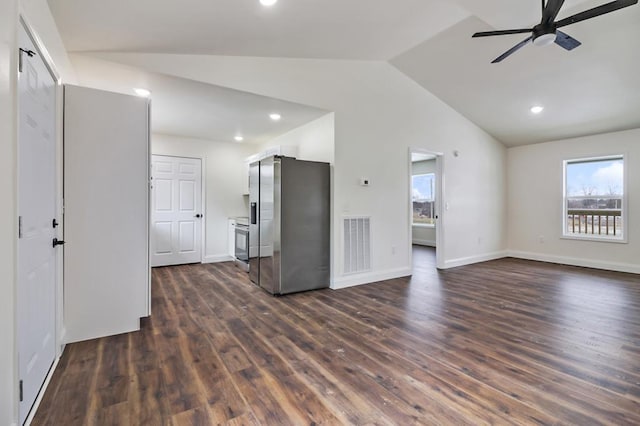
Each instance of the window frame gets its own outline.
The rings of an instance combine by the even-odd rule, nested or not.
[[[626,153],[614,154],[587,157],[564,159],[562,165],[563,182],[562,193],[562,222],[561,239],[611,243],[620,243],[624,244],[628,243],[629,226],[628,203],[628,182],[627,178],[628,174],[627,159]],[[604,161],[608,160],[622,160],[623,164],[622,193],[622,198],[621,213],[623,226],[622,236],[619,237],[607,235],[593,234],[577,234],[568,232],[567,176],[567,166],[573,163]]]
[[[413,219],[413,205],[414,201],[412,196],[411,205],[411,212],[412,210],[411,219],[411,225],[414,227],[431,228],[435,228],[436,224],[435,225],[436,207],[436,172],[429,172],[427,173],[420,173],[411,175],[411,186],[412,194],[414,186],[413,181],[415,177],[424,176],[433,176],[432,181],[432,189],[431,187],[432,198],[426,201],[432,202],[432,220],[435,222],[431,224],[427,223],[415,223]]]

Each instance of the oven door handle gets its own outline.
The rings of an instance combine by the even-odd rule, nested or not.
[[[255,202],[251,202],[251,216],[250,221],[253,225],[257,224],[257,203]]]

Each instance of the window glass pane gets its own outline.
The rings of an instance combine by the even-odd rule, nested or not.
[[[430,174],[416,175],[412,176],[412,192],[413,214],[413,223],[418,224],[435,224],[435,175],[431,172]]]
[[[611,159],[607,160],[603,160],[583,162],[571,162],[567,164],[567,196],[573,196],[604,195],[622,195],[624,190],[623,185],[623,171],[624,167],[622,159]]]
[[[567,220],[566,224],[565,235],[582,236],[593,236],[615,238],[623,238],[624,228],[623,201],[624,191],[624,163],[622,158],[608,158],[602,159],[579,161],[579,160],[567,162],[566,167],[566,190],[565,197],[566,201],[565,210]]]

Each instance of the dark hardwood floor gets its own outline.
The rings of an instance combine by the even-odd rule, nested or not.
[[[415,247],[413,277],[335,291],[329,289],[275,298],[252,285],[245,274],[230,263],[157,268],[153,272],[153,317],[144,321],[140,332],[68,345],[32,424],[78,425],[343,424],[449,424],[456,425],[505,424],[640,425],[640,276],[511,259],[505,259],[438,272],[434,267],[434,250]]]

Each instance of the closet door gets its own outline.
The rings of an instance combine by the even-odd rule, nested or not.
[[[58,270],[56,266],[61,249],[59,245],[54,246],[53,241],[59,234],[54,222],[60,218],[56,216],[59,196],[56,186],[57,168],[56,112],[57,96],[57,83],[47,67],[38,49],[22,25],[19,28],[19,47],[25,51],[21,53],[21,67],[18,78],[18,201],[19,229],[17,237],[18,258],[17,323],[18,360],[21,397],[19,411],[21,425],[25,421],[37,397],[56,356],[56,294]]]
[[[202,200],[201,159],[153,155],[152,160],[151,217],[151,266],[162,266],[202,262]]]
[[[139,329],[139,318],[149,315],[149,252],[148,248],[149,198],[149,103],[147,99],[74,86],[65,86],[64,133],[65,262],[64,275],[64,311],[67,343],[127,332]]]

